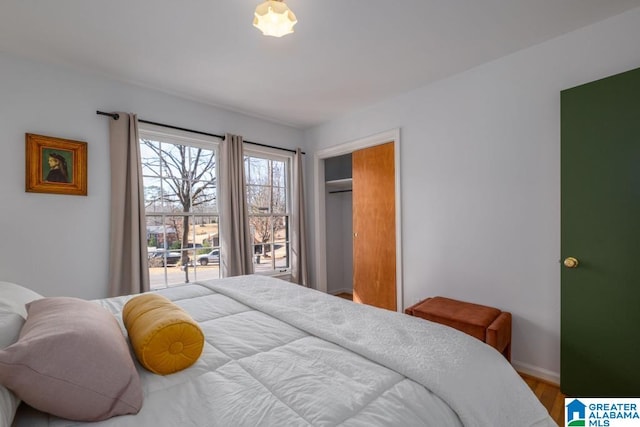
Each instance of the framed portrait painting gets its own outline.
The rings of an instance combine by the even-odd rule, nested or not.
[[[87,143],[83,142],[26,133],[26,191],[31,192],[76,195],[87,195]]]

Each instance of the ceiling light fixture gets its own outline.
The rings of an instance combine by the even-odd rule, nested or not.
[[[261,30],[264,35],[268,36],[281,37],[288,34],[293,33],[293,27],[297,22],[295,15],[282,0],[270,0],[262,3],[257,6],[254,15],[253,25],[257,28]]]

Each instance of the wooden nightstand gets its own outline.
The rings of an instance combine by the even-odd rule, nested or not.
[[[404,313],[449,326],[475,337],[495,348],[509,361],[511,356],[511,322],[512,318],[510,312],[503,312],[496,308],[460,301],[443,297],[433,297],[422,301],[406,309]]]

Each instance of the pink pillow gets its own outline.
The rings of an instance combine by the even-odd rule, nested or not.
[[[56,297],[37,300],[27,304],[28,315],[18,342],[0,351],[0,382],[33,407],[60,417],[80,421],[94,421],[103,420],[117,415],[138,413],[142,405],[142,390],[127,342],[114,316],[96,303],[74,298]]]

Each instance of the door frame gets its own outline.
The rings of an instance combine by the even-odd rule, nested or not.
[[[400,157],[400,127],[333,146],[319,151],[314,154],[315,225],[316,290],[327,292],[326,230],[325,207],[325,187],[324,160],[328,158],[348,154],[358,150],[390,142],[394,143],[395,203],[396,264],[396,307],[398,312],[403,312],[402,251],[402,234]]]

